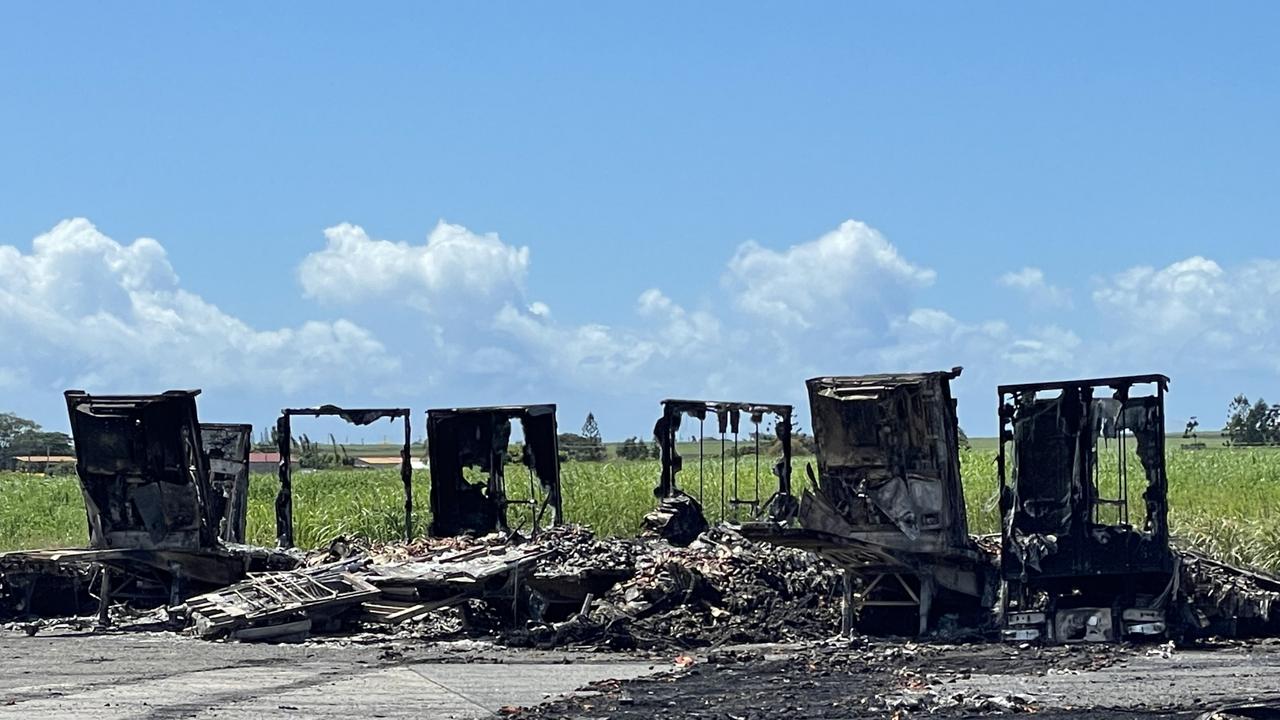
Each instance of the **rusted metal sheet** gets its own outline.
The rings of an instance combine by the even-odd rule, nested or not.
[[[210,481],[212,488],[209,512],[212,521],[216,523],[218,537],[225,542],[245,543],[249,476],[249,458],[252,442],[252,424],[232,424],[202,423],[200,427],[203,447],[208,463]]]
[[[411,412],[409,408],[346,408],[333,405],[325,405],[312,408],[287,408],[282,410],[276,424],[278,450],[280,455],[278,474],[280,485],[275,504],[278,545],[282,548],[294,547],[292,480],[292,450],[291,419],[295,416],[319,417],[324,416],[340,417],[347,422],[361,426],[368,425],[382,419],[403,418],[404,439],[401,451],[400,474],[404,492],[404,539],[411,539],[413,534],[412,520],[413,504],[411,450]]]
[[[499,530],[524,529],[512,526],[508,512],[512,506],[525,506],[529,512],[529,528],[534,534],[549,523],[555,525],[563,523],[563,505],[560,480],[559,451],[555,404],[525,405],[427,410],[427,420],[431,481],[432,536],[450,536],[468,533],[485,534]],[[513,419],[521,423],[523,438],[520,462],[529,471],[529,500],[511,500],[507,494],[506,466],[511,460],[509,448]],[[484,474],[483,483],[469,480],[465,471],[469,467]]]

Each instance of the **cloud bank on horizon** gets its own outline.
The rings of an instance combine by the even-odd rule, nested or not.
[[[959,318],[921,299],[939,275],[923,258],[907,258],[873,226],[849,219],[819,237],[777,250],[747,240],[719,267],[705,270],[721,280],[710,297],[686,297],[679,288],[650,287],[636,298],[632,315],[571,324],[530,293],[533,249],[441,220],[421,243],[375,239],[359,226],[345,223],[323,230],[324,245],[297,260],[297,289],[317,318],[284,327],[261,327],[182,287],[180,273],[198,269],[172,267],[161,241],[144,237],[123,244],[81,217],[61,221],[29,245],[0,244],[0,392],[21,407],[49,406],[40,421],[59,428],[60,391],[71,386],[95,392],[153,392],[175,387],[199,387],[226,407],[242,408],[246,419],[264,419],[286,404],[397,402],[414,407],[551,400],[571,413],[560,422],[571,429],[577,409],[615,410],[619,437],[641,431],[662,396],[691,396],[793,402],[803,411],[803,379],[816,375],[967,367],[956,388],[963,421],[983,432],[997,382],[1152,370],[1198,378],[1221,373],[1272,378],[1280,373],[1280,260],[1260,259],[1227,268],[1198,255],[1159,268],[1140,266],[1086,278],[1087,290],[1032,266],[969,281],[1001,286],[1011,305],[1032,309],[1030,319]]]

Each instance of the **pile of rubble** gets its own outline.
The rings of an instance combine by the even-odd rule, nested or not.
[[[636,560],[634,575],[566,621],[532,628],[528,635],[531,642],[550,645],[603,642],[612,647],[695,647],[736,643],[789,641],[830,636],[839,625],[839,605],[842,592],[841,573],[828,563],[803,551],[750,542],[730,529],[718,527],[705,532],[686,548],[652,541]]]
[[[693,647],[735,642],[782,641],[826,637],[838,626],[842,575],[826,562],[806,552],[750,542],[728,528],[711,528],[686,548],[655,539],[597,539],[583,526],[560,526],[524,543],[498,535],[475,538],[432,539],[364,547],[340,540],[296,570],[254,574],[242,582],[190,599],[169,612],[198,637],[249,640],[292,640],[316,633],[421,625],[428,629],[441,627],[441,613],[462,613],[469,628],[489,632],[512,644],[550,646],[571,644],[620,648]],[[460,628],[459,622],[444,622],[445,627]]]
[[[1193,550],[1179,549],[1178,554],[1180,565],[1178,579],[1187,597],[1187,611],[1195,616],[1188,619],[1193,626],[1199,626],[1205,634],[1232,637],[1274,635],[1280,632],[1280,579],[1273,575],[1228,565]]]

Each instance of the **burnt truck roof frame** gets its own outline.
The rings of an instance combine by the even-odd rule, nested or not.
[[[1094,581],[1089,586],[1108,593],[1118,584],[1134,586],[1143,575],[1153,575],[1157,584],[1172,571],[1174,559],[1169,540],[1164,401],[1170,378],[1158,373],[1061,381],[1002,385],[997,388],[1000,429],[997,463],[1000,497],[1003,577],[1017,586],[1029,584],[1068,588],[1080,577],[1114,576],[1117,583]],[[1147,510],[1141,526],[1134,526],[1129,516],[1129,445],[1132,441],[1147,486],[1141,497]],[[1099,438],[1108,451],[1116,450],[1113,488],[1104,486],[1112,468],[1103,469]],[[1110,390],[1110,394],[1094,395],[1098,389]]]
[[[715,415],[721,439],[721,476],[720,519],[727,518],[727,507],[751,506],[753,517],[779,497],[791,497],[792,419],[794,407],[788,404],[678,399],[670,398],[661,401],[662,415],[655,425],[654,436],[659,448],[661,471],[659,483],[654,492],[658,498],[671,498],[683,493],[677,478],[683,467],[683,458],[678,451],[678,434],[683,416],[688,415],[699,420],[699,494],[697,501],[701,506],[705,501],[704,449],[705,421],[708,414]],[[760,498],[759,445],[759,428],[766,413],[776,417],[775,434],[782,447],[780,462],[774,470],[779,482],[779,489],[768,501]],[[746,501],[739,496],[738,445],[741,417],[745,412],[756,429],[754,434],[756,471],[755,496]],[[733,498],[726,497],[726,437],[730,431],[733,435],[734,453]]]
[[[404,492],[404,540],[411,540],[413,531],[412,522],[413,504],[411,452],[411,410],[407,408],[349,408],[329,404],[311,408],[284,408],[276,422],[278,451],[280,458],[278,472],[280,486],[275,503],[277,527],[277,540],[280,547],[285,548],[294,547],[294,537],[291,475],[292,471],[291,458],[292,451],[291,418],[295,416],[314,417],[339,417],[349,423],[360,426],[365,426],[382,419],[403,418],[404,440],[400,455],[400,475]]]
[[[171,390],[158,395],[93,395],[77,389],[64,392],[77,459],[76,468],[85,501],[91,547],[102,549],[201,550],[217,546],[217,528],[209,514],[209,499],[212,492],[195,401],[201,390]]]
[[[511,531],[506,509],[512,505],[528,505],[534,534],[539,532],[547,510],[551,510],[553,526],[564,523],[556,408],[554,403],[427,409],[427,429],[432,521],[428,533],[433,536],[453,536],[468,533],[485,534],[499,530]],[[507,497],[505,471],[512,420],[521,421],[524,442],[521,463],[530,470],[530,501],[512,501]],[[478,467],[489,475],[483,488],[467,481],[463,471],[467,467]],[[536,498],[535,478],[542,491],[541,505]]]

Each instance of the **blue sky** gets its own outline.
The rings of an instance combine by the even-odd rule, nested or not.
[[[133,4],[9,4],[0,8],[0,339],[12,351],[0,361],[0,405],[64,428],[60,391],[70,385],[104,393],[204,386],[204,416],[265,424],[283,404],[358,403],[440,406],[554,400],[571,429],[592,409],[609,438],[647,432],[663,395],[712,395],[803,403],[802,380],[810,375],[967,366],[957,385],[963,424],[977,435],[993,431],[995,383],[1098,373],[1164,371],[1172,375],[1171,416],[1219,424],[1234,392],[1280,398],[1280,252],[1277,248],[1280,103],[1276,5],[1120,5],[728,4],[379,4]]]

